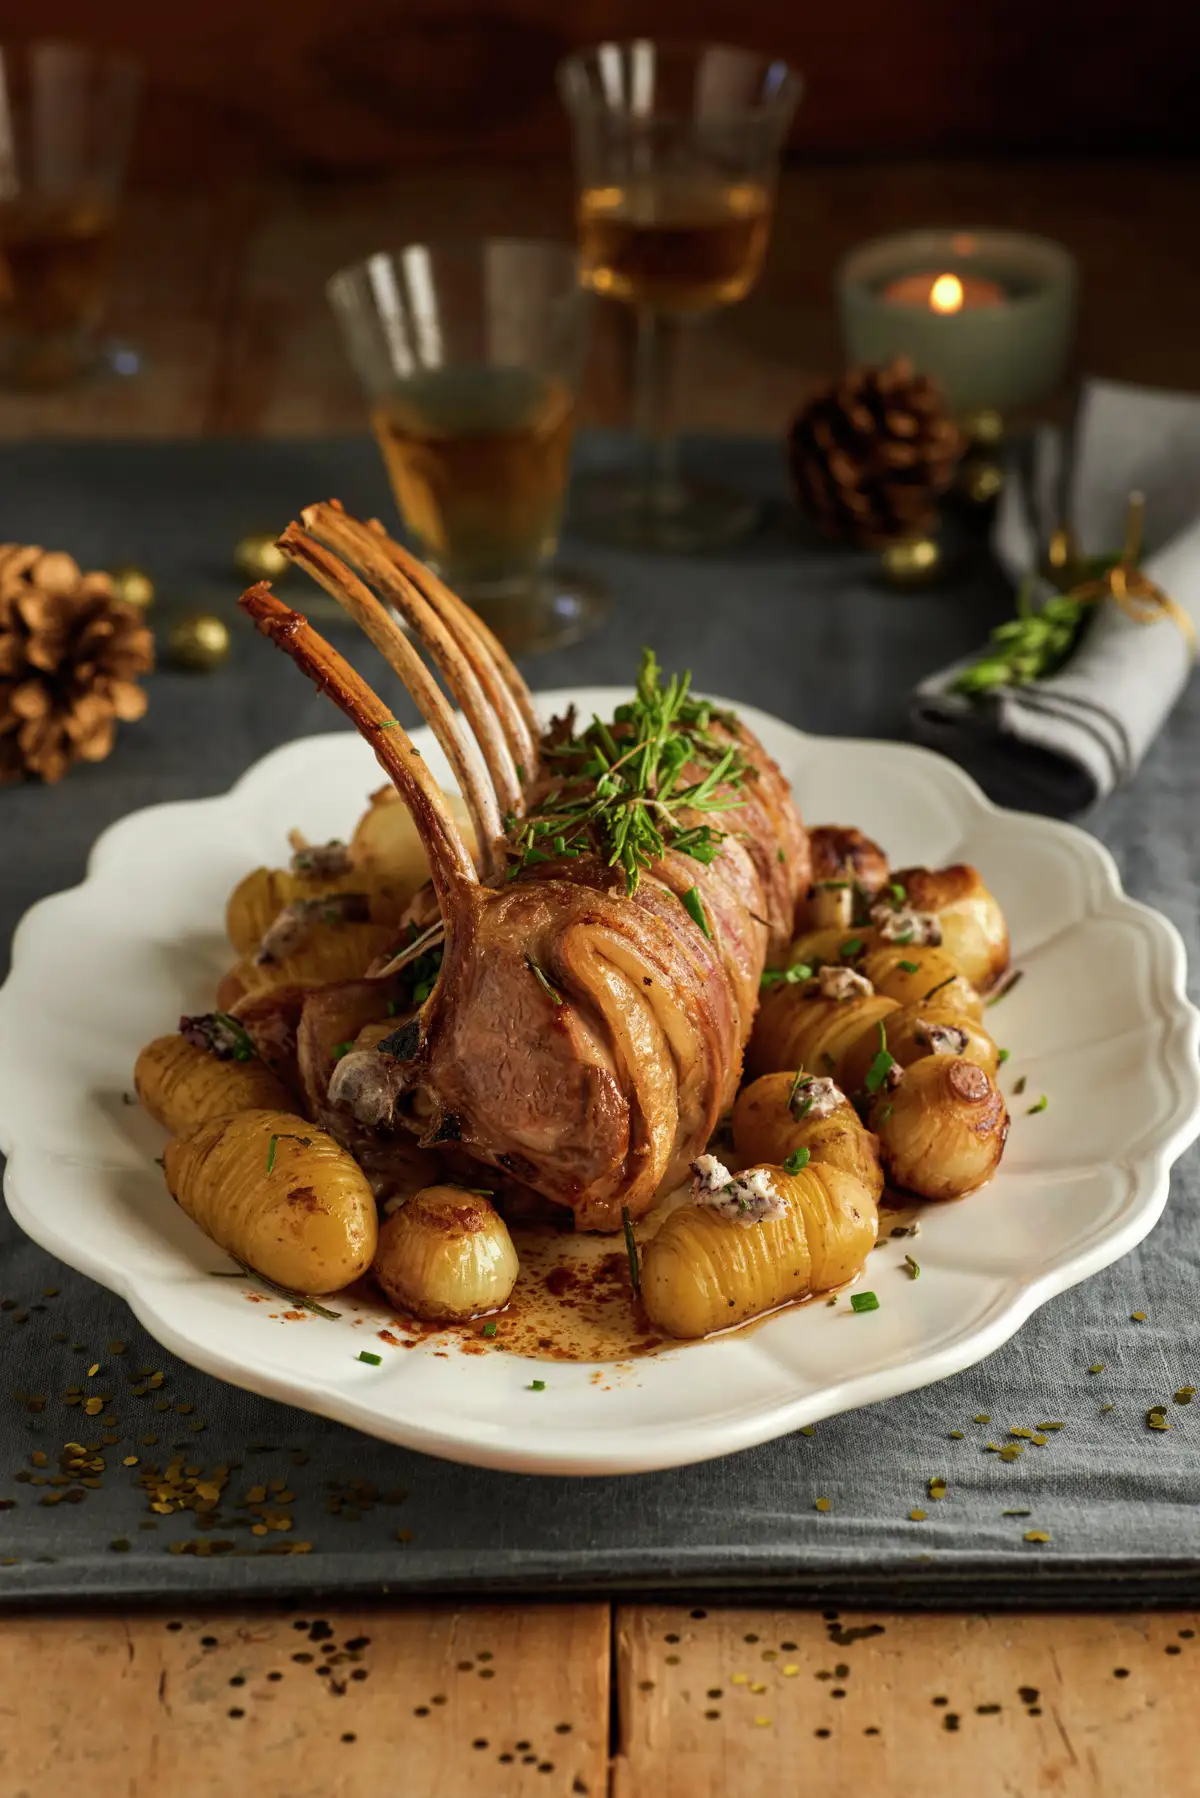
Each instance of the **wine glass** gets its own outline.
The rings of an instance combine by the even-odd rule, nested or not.
[[[588,296],[581,286],[575,247],[552,242],[492,239],[409,245],[395,252],[380,252],[332,277],[328,295],[371,410],[371,421],[403,520],[418,552],[488,623],[509,649],[543,649],[573,641],[591,630],[609,608],[601,587],[552,563],[566,494],[578,388],[585,354]]]
[[[582,280],[594,291],[636,310],[635,426],[642,441],[642,467],[636,476],[593,485],[579,495],[578,521],[638,546],[690,551],[733,541],[753,527],[759,508],[743,496],[688,480],[680,473],[674,399],[682,334],[688,323],[745,297],[759,276],[768,240],[780,150],[802,89],[798,77],[785,63],[730,46],[641,41],[600,44],[565,59],[557,80],[573,128]]]
[[[106,304],[120,195],[140,90],[139,67],[127,58],[80,45],[41,41],[0,47],[0,377],[11,386],[49,389],[70,381],[107,359],[95,340]],[[106,353],[110,367],[122,375],[137,367],[136,351],[113,347]]]

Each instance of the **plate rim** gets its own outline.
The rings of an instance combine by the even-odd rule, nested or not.
[[[61,1234],[33,1200],[39,1161],[57,1163],[62,1157],[22,1144],[19,1121],[8,1116],[0,1086],[0,1148],[8,1157],[3,1190],[14,1221],[39,1245],[122,1298],[154,1339],[193,1367],[255,1393],[350,1425],[384,1440],[467,1464],[526,1473],[587,1475],[658,1471],[740,1451],[830,1416],[933,1383],[982,1360],[1010,1339],[1036,1309],[1129,1252],[1151,1231],[1166,1206],[1172,1165],[1200,1133],[1200,1011],[1186,994],[1186,950],[1178,928],[1163,914],[1124,891],[1116,862],[1107,847],[1078,825],[996,805],[960,766],[925,746],[880,738],[823,736],[810,733],[748,703],[705,695],[739,712],[752,730],[783,731],[801,744],[903,756],[913,765],[929,765],[940,782],[953,784],[975,819],[1006,819],[1063,841],[1100,876],[1083,916],[1124,913],[1156,943],[1155,969],[1164,1004],[1158,1015],[1165,1044],[1182,1037],[1171,1121],[1141,1154],[1121,1161],[1132,1179],[1128,1201],[1099,1238],[1075,1253],[1066,1251],[1037,1275],[998,1275],[988,1301],[934,1348],[783,1401],[771,1398],[714,1422],[688,1415],[667,1425],[651,1419],[625,1431],[599,1436],[585,1426],[534,1446],[469,1439],[437,1424],[392,1419],[338,1386],[305,1378],[294,1384],[271,1368],[251,1367],[211,1342],[175,1327],[168,1308],[172,1281],[162,1276],[140,1279],[118,1261]],[[258,757],[224,793],[143,806],[114,821],[95,839],[80,883],[34,902],[13,934],[10,972],[0,991],[0,1056],[34,919],[119,870],[126,840],[134,845],[162,814],[233,808],[239,796],[274,777],[279,764],[313,755],[333,739],[358,742],[354,732],[336,729],[291,739]],[[578,685],[533,694],[539,714],[586,696],[588,707],[621,702],[628,688]]]

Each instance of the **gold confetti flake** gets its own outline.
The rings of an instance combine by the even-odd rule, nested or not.
[[[1173,1396],[1175,1403],[1179,1405],[1190,1404],[1195,1396],[1197,1388],[1186,1385],[1179,1388]]]
[[[750,1692],[755,1695],[760,1695],[766,1692],[768,1688],[766,1684],[762,1682],[752,1682],[749,1688]]]
[[[1033,1438],[1033,1431],[1023,1427],[1011,1427],[1008,1432],[1011,1437],[1029,1440]]]
[[[964,1440],[964,1433],[957,1430],[952,1430],[948,1433],[951,1440]]]
[[[764,1715],[756,1715],[753,1720],[754,1726],[763,1728],[771,1726],[771,1717]]]
[[[1143,1311],[1135,1311],[1130,1314],[1130,1320],[1137,1322],[1147,1321],[1147,1314]]]
[[[1155,1431],[1164,1431],[1169,1430],[1171,1426],[1164,1406],[1154,1406],[1148,1412],[1146,1418],[1148,1428]]]
[[[1092,1375],[1097,1375],[1105,1371],[1105,1364],[1100,1363],[1096,1363],[1089,1366],[1087,1372]]]
[[[96,1376],[100,1371],[100,1363],[92,1363],[88,1370],[88,1377],[91,1378]]]
[[[1024,1540],[1031,1543],[1049,1543],[1051,1539],[1049,1532],[1034,1529],[1024,1532]]]
[[[1036,1446],[1043,1447],[1048,1446],[1049,1436],[1039,1432],[1032,1435],[1031,1439]]]
[[[749,1685],[749,1675],[742,1673],[736,1673],[731,1676],[731,1683],[734,1685]]]
[[[991,1414],[981,1413],[974,1416],[974,1421],[978,1424],[985,1424],[991,1421]]]
[[[928,1482],[928,1496],[934,1500],[940,1500],[945,1498],[947,1491],[946,1480],[941,1476],[932,1476]]]
[[[800,1668],[798,1664],[793,1662],[789,1662],[784,1664],[780,1670],[783,1677],[790,1678],[796,1677],[800,1673]]]
[[[830,1512],[832,1507],[832,1501],[827,1497],[822,1496],[815,1500],[815,1509],[822,1514]]]
[[[925,1521],[927,1517],[926,1511],[916,1506],[910,1511],[909,1515],[910,1521],[917,1522]]]

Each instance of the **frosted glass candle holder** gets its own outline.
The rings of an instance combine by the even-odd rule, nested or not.
[[[1000,230],[921,230],[873,240],[854,250],[838,268],[836,287],[847,362],[881,364],[903,355],[920,371],[937,379],[959,416],[991,410],[1007,417],[1047,400],[1062,383],[1070,363],[1074,338],[1077,282],[1075,260],[1063,246],[1045,238]]]

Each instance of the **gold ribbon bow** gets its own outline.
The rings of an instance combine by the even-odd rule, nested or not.
[[[1166,617],[1179,628],[1187,644],[1190,656],[1194,660],[1197,654],[1197,631],[1189,613],[1143,572],[1138,565],[1142,542],[1145,502],[1143,493],[1130,494],[1124,546],[1119,560],[1101,576],[1066,586],[1067,597],[1087,606],[1111,599],[1135,622],[1152,624]],[[1051,568],[1059,578],[1069,578],[1071,567],[1078,559],[1069,531],[1060,526],[1052,536],[1048,557]]]

